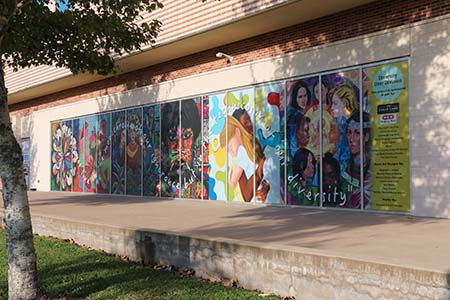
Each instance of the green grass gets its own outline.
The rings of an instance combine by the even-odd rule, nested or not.
[[[197,279],[180,277],[173,273],[155,270],[126,262],[117,258],[81,248],[58,240],[38,237],[34,237],[38,260],[38,269],[40,285],[49,295],[63,295],[70,299],[98,299],[113,300],[117,299],[130,300],[144,299],[159,300],[167,299],[182,300],[211,300],[260,299],[273,300],[279,298],[273,297],[259,297],[256,292],[239,289],[226,288],[218,284],[211,284]],[[7,263],[5,245],[5,235],[3,229],[0,233],[0,300],[7,300]]]

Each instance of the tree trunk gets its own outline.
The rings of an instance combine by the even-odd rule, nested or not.
[[[37,272],[35,251],[33,242],[32,228],[25,179],[23,169],[22,152],[20,147],[13,134],[9,113],[7,98],[7,91],[5,86],[3,66],[0,66],[0,175],[3,185],[4,217],[4,223],[6,230],[6,239],[8,262],[8,290],[9,300],[26,300],[37,299],[38,295]]]

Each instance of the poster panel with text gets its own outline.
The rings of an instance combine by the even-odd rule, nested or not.
[[[370,209],[377,210],[410,212],[410,193],[409,133],[408,92],[409,79],[408,74],[408,61],[402,61],[371,67],[365,70],[370,79],[367,96],[370,110],[371,133],[372,137],[365,150],[370,157],[370,175],[367,179],[371,182],[370,191]]]

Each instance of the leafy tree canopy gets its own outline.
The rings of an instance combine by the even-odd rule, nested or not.
[[[2,0],[0,4],[0,50],[3,66],[7,65],[15,69],[39,65],[54,65],[58,67],[67,67],[75,74],[83,72],[97,73],[103,75],[107,74],[114,70],[114,56],[138,50],[144,45],[152,44],[160,30],[161,22],[154,20],[143,22],[141,16],[163,6],[160,0],[64,0],[29,0],[18,1],[12,0]]]

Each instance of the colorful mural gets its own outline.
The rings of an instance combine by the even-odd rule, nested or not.
[[[255,111],[254,104],[254,89],[246,89],[227,93],[227,128],[222,131],[220,136],[222,145],[227,145],[226,150],[228,154],[228,201],[239,201],[250,202],[256,198],[254,196],[255,186],[262,182],[263,175],[264,155],[260,143],[255,141],[254,120]]]
[[[360,73],[359,69],[325,75],[321,77],[322,86],[322,90],[327,92],[326,100],[322,105],[322,116],[324,127],[331,126],[333,133],[328,136],[324,134],[323,139],[323,206],[327,206],[358,209],[361,208],[361,187],[360,183],[361,179],[361,161],[360,128],[361,124],[360,117]],[[369,197],[365,195],[364,200],[365,206],[369,202]],[[368,115],[362,117],[368,120]]]
[[[209,200],[209,167],[210,169],[209,160],[209,97],[205,96],[202,101],[202,114],[203,118],[202,131],[202,193],[202,199]]]
[[[409,211],[409,133],[408,122],[408,62],[400,61],[286,81],[270,83],[249,88],[160,104],[154,104],[136,108],[51,123],[51,191],[91,192],[177,198],[248,202],[272,204],[300,205],[372,210]]]
[[[180,197],[180,120],[179,116],[180,110],[180,102],[173,102],[169,103],[161,104],[162,115],[161,134],[162,139],[161,144],[162,153],[161,162],[161,180],[159,189],[161,190],[161,196],[166,197]]]
[[[127,124],[126,164],[127,168],[126,171],[126,195],[142,195],[142,121],[142,108],[136,108],[126,111]]]
[[[261,161],[262,178],[258,185],[255,185],[256,189],[255,195],[257,202],[276,204],[284,204],[284,128],[283,124],[284,118],[283,89],[281,83],[277,83],[261,86],[255,88],[255,113],[256,127],[255,144],[259,144],[263,152],[263,157]],[[258,173],[258,167],[256,169]]]
[[[111,139],[112,143],[112,164],[111,171],[112,169],[111,182],[111,194],[125,194],[126,176],[125,162],[126,130],[125,115],[125,111],[121,111],[117,112],[112,112],[112,135]]]
[[[200,199],[202,198],[202,158],[201,145],[202,138],[201,131],[202,127],[201,110],[201,98],[181,100],[180,140],[181,144],[181,198]]]
[[[97,193],[110,193],[111,181],[111,114],[107,113],[98,116],[97,141],[97,171],[98,175],[97,186]]]
[[[160,184],[160,174],[161,170],[160,166],[161,152],[161,134],[160,136],[161,121],[160,117],[161,109],[161,105],[152,105],[143,108],[143,129],[144,155],[143,184],[143,195],[148,196],[160,196],[157,186]]]
[[[209,188],[209,200],[227,200],[227,153],[225,149],[226,143],[221,140],[221,133],[225,130],[227,111],[226,100],[226,93],[209,96],[209,117],[208,121],[209,133],[209,148],[208,152],[209,162],[209,174],[208,178]]]
[[[320,118],[319,95],[314,92],[319,83],[319,77],[310,77],[291,81],[287,83],[287,139],[288,153],[287,160],[288,164],[287,169],[287,203],[291,205],[301,205],[320,206],[320,180],[319,176],[320,144]]]

